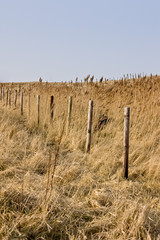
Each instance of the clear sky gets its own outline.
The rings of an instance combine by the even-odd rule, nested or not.
[[[89,74],[94,75],[98,80],[102,75],[107,78],[120,77],[128,73],[147,73],[160,74],[160,0],[0,0],[0,81],[36,81],[40,77],[45,81],[68,81],[73,80],[77,77],[81,80]]]

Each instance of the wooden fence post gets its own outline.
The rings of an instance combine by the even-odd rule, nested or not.
[[[40,95],[37,95],[37,123],[39,127],[40,119]]]
[[[30,118],[30,92],[28,93],[27,106],[28,109],[27,114],[29,120]]]
[[[6,95],[6,106],[8,106],[8,100],[9,90],[7,88]]]
[[[92,122],[93,108],[93,100],[90,100],[89,102],[88,115],[88,119],[87,134],[86,149],[87,154],[89,151],[90,153],[91,140],[91,136]]]
[[[10,89],[8,94],[9,102],[9,107],[11,107],[11,91]]]
[[[11,91],[12,93],[13,85],[13,81],[11,84]]]
[[[17,90],[15,90],[14,93],[14,105],[16,109],[17,99]]]
[[[4,103],[4,88],[2,86],[2,100]]]
[[[20,92],[20,107],[21,115],[23,115],[23,92]]]
[[[1,95],[0,99],[2,100],[2,84],[1,87]]]
[[[124,169],[124,178],[127,179],[128,179],[128,167],[129,151],[129,127],[130,113],[130,109],[131,108],[128,107],[124,108],[124,167],[123,165]]]
[[[28,91],[31,91],[31,84],[29,82],[28,87]]]
[[[53,110],[54,100],[54,96],[50,96],[50,118],[52,122],[53,118],[53,114],[54,116]]]
[[[19,94],[21,91],[21,85],[19,83]]]
[[[72,96],[69,96],[68,110],[67,123],[67,136],[70,130],[71,117],[72,107]]]

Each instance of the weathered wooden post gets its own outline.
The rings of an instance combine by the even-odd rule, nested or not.
[[[8,95],[9,93],[8,97],[9,95],[9,107],[11,107],[11,91],[10,89]]]
[[[53,121],[54,111],[53,113],[54,100],[54,96],[50,96],[50,120]]]
[[[8,100],[9,90],[7,88],[6,95],[6,106],[8,106]]]
[[[31,91],[31,83],[29,83],[28,86],[28,91]]]
[[[21,115],[23,115],[23,92],[20,92],[20,107]]]
[[[13,81],[11,84],[11,91],[12,93],[13,85]]]
[[[1,101],[2,99],[2,83],[1,85]]]
[[[128,179],[128,167],[129,151],[129,127],[130,113],[130,109],[131,108],[128,107],[124,108],[124,167],[123,165],[124,169],[124,178],[127,179]]]
[[[91,141],[91,137],[92,123],[93,108],[93,100],[90,100],[89,102],[88,115],[88,119],[87,134],[86,149],[87,154],[89,152],[90,152]]]
[[[4,88],[2,86],[2,100],[4,103]]]
[[[14,93],[14,105],[16,109],[17,99],[17,90],[15,90]]]
[[[67,123],[67,135],[69,133],[70,129],[71,118],[72,106],[72,96],[69,96],[68,109]]]
[[[37,123],[39,127],[40,119],[40,95],[37,95]]]
[[[19,94],[21,91],[21,85],[19,83]]]
[[[28,93],[27,106],[27,111],[28,109],[27,114],[29,120],[30,118],[30,92]]]

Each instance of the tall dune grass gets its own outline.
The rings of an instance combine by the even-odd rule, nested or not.
[[[21,84],[21,88],[24,93],[24,115],[20,117],[19,95],[16,109],[13,105],[9,108],[1,100],[0,131],[0,207],[1,211],[0,220],[0,239],[67,239],[71,240],[84,239],[156,239],[160,239],[160,202],[159,198],[160,192],[160,163],[159,159],[160,153],[160,77],[154,75],[152,78],[146,77],[137,79],[100,83],[78,83],[74,84],[60,83],[31,83],[30,93],[31,97],[30,120],[27,116],[27,106],[28,84]],[[131,107],[130,132],[129,181],[123,180],[123,109],[127,106]],[[85,154],[86,135],[88,108],[88,103],[90,99],[94,100],[91,150],[90,154]],[[69,95],[73,97],[73,107],[69,134],[66,133],[68,102]],[[96,127],[101,114],[107,115],[110,121],[98,131]],[[50,119],[50,95],[54,95],[54,116],[52,123]],[[37,95],[40,95],[40,126],[37,125]],[[14,83],[12,87],[18,90],[18,84]],[[11,86],[4,84],[5,89]]]

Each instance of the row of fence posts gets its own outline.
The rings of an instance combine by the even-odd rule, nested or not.
[[[130,109],[131,108],[128,107],[124,108],[124,159],[123,166],[124,178],[128,180],[128,169],[129,149],[129,127],[130,113]],[[86,153],[90,153],[91,143],[92,126],[93,108],[93,100],[89,100],[88,115],[87,131],[86,146]],[[72,107],[73,103],[72,100],[72,96],[69,96],[68,107],[67,124],[66,129],[66,133],[68,136],[70,129],[71,119]],[[51,122],[53,121],[54,113],[53,109],[54,103],[54,96],[50,96],[50,118]],[[37,124],[39,127],[40,119],[40,95],[37,95]],[[11,106],[11,91],[8,89],[6,92],[6,106]],[[20,112],[22,116],[23,114],[23,92],[20,92]],[[30,116],[30,93],[28,93],[28,104],[27,108],[28,108],[27,114],[29,120]],[[17,90],[15,90],[14,93],[14,105],[16,108],[17,104]],[[1,91],[1,98],[3,102],[4,100],[4,88],[2,88]]]

